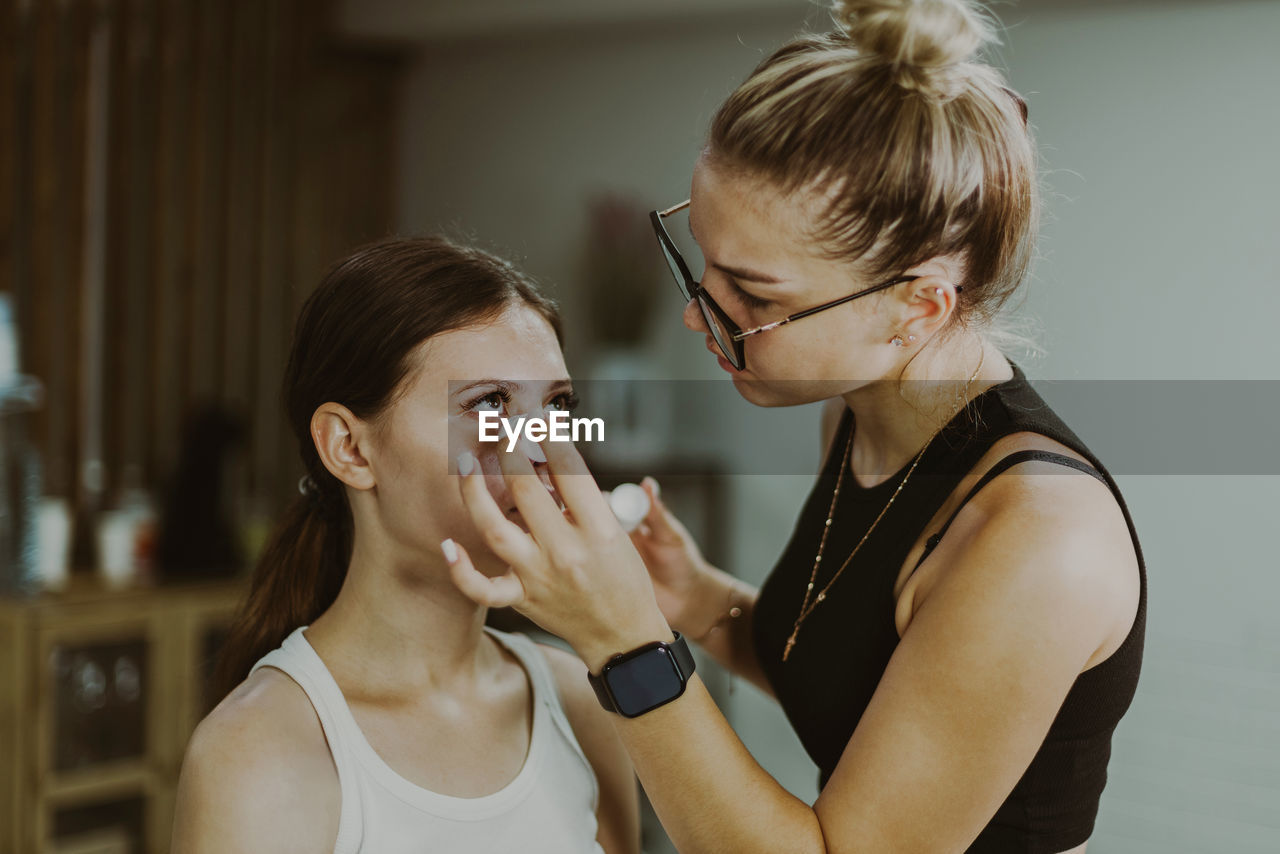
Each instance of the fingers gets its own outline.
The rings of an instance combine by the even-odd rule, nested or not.
[[[656,503],[659,499],[660,487],[656,479],[651,476],[646,476],[641,480],[640,484],[649,494],[652,503]]]
[[[548,466],[558,493],[579,526],[590,531],[611,531],[618,528],[618,523],[606,500],[576,448],[569,442],[545,442],[542,448],[548,459]]]
[[[528,456],[521,452],[507,452],[499,450],[497,457],[508,489],[535,540],[539,543],[554,550],[554,543],[562,541],[569,532],[569,525],[557,503],[535,471]]]
[[[645,490],[650,500],[650,511],[646,516],[646,523],[660,523],[663,509],[660,499],[660,488],[656,480],[651,476],[645,476],[640,483],[641,488]]]
[[[518,566],[535,559],[540,551],[534,540],[500,510],[487,489],[477,461],[471,453],[463,453],[458,459],[460,487],[462,502],[484,540],[486,546],[501,559],[511,565]]]
[[[651,503],[650,512],[645,518],[644,523],[650,530],[650,536],[665,540],[677,540],[681,538],[682,531],[679,523],[661,501],[659,496],[660,488],[656,480],[652,476],[647,476],[641,480],[640,486],[648,493]]]
[[[521,603],[526,598],[523,586],[514,570],[510,569],[501,576],[491,577],[485,575],[475,568],[464,548],[451,539],[446,539],[441,544],[441,549],[449,565],[451,579],[461,592],[477,604],[491,608],[503,608]]]

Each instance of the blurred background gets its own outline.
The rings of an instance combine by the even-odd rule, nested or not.
[[[371,237],[442,230],[511,257],[559,298],[567,319],[569,368],[582,379],[725,380],[701,342],[680,325],[682,302],[655,252],[644,213],[686,199],[691,170],[714,108],[766,53],[803,28],[828,29],[826,7],[802,0],[344,0],[1,0],[0,5],[0,776],[0,852],[165,852],[182,749],[209,702],[207,675],[257,549],[302,474],[277,395],[294,314],[329,263]],[[1049,188],[1041,259],[1018,314],[1040,326],[1041,354],[1011,353],[1034,380],[1251,382],[1248,393],[1277,398],[1280,205],[1279,2],[1202,0],[1024,0],[993,6],[1006,28],[992,57],[1029,101]],[[1116,734],[1110,777],[1090,852],[1280,851],[1280,581],[1271,529],[1280,498],[1280,453],[1266,442],[1235,449],[1258,473],[1131,470],[1096,447],[1122,487],[1141,536],[1150,579],[1148,646],[1138,698]],[[636,421],[631,459],[599,459],[597,471],[665,470],[664,491],[718,565],[758,584],[782,549],[817,465],[817,410],[710,406],[691,393],[658,419]],[[778,710],[759,693],[701,663],[713,692],[750,749],[795,794],[813,799],[817,774]],[[1192,459],[1241,413],[1199,410],[1190,396],[1187,415],[1208,425],[1201,435],[1153,430],[1142,441],[1166,442],[1167,460]],[[745,475],[765,453],[789,474]],[[671,850],[649,815],[645,851]]]

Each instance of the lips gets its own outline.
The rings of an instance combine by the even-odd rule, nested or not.
[[[715,356],[720,367],[730,373],[736,374],[741,372],[730,363],[725,357],[717,345],[710,339],[707,340],[707,350]]]

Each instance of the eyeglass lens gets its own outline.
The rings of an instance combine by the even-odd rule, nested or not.
[[[689,226],[689,210],[687,207],[663,218],[663,224],[676,249],[683,259],[694,282],[701,282],[705,267],[703,256],[697,244],[693,239]],[[663,250],[668,262],[686,300],[692,298],[692,294],[687,293],[683,281],[683,276],[680,272],[677,265],[664,246]]]
[[[731,331],[726,327],[721,319],[707,304],[704,299],[698,299],[699,305],[703,316],[714,339],[727,359],[736,366],[735,349]]]

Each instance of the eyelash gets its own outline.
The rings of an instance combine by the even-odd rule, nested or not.
[[[751,309],[762,309],[766,308],[772,304],[772,302],[752,294],[742,289],[732,277],[727,277],[730,284],[738,299]]]
[[[473,411],[483,402],[495,397],[501,400],[503,410],[507,409],[511,401],[511,393],[505,389],[496,389],[485,393],[463,404],[461,408],[465,412]],[[552,402],[560,401],[561,408],[567,411],[573,411],[580,403],[580,397],[573,391],[566,391],[552,398]]]

